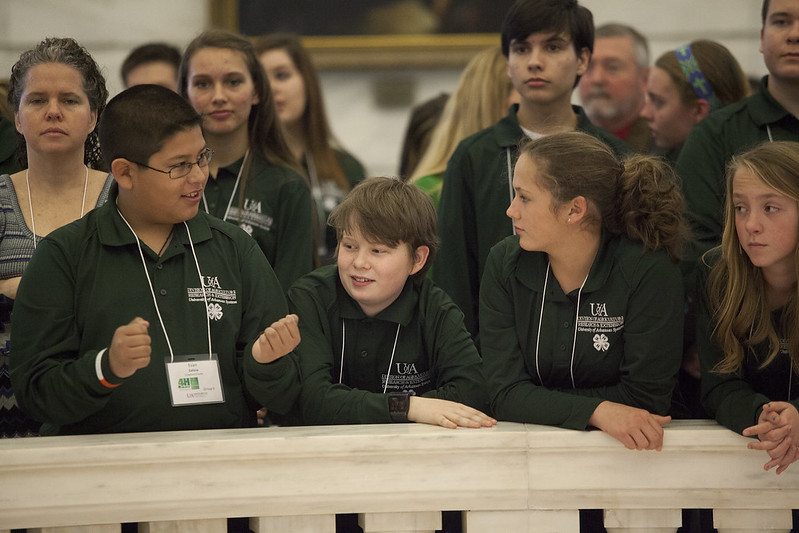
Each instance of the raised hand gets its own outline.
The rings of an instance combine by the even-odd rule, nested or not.
[[[254,359],[260,363],[268,363],[276,360],[289,353],[296,348],[300,341],[300,333],[298,327],[298,316],[295,314],[289,314],[266,328],[254,344],[252,351]]]
[[[140,317],[136,317],[131,322],[116,329],[108,351],[108,355],[110,368],[114,375],[120,378],[128,378],[138,370],[147,366],[150,362],[151,346],[151,339],[148,333],[149,322]]]

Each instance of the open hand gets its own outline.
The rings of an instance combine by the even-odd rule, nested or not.
[[[408,414],[408,421],[431,424],[453,429],[461,427],[477,428],[495,426],[496,420],[475,409],[460,403],[441,399],[411,396]]]

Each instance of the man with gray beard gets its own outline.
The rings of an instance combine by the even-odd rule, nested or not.
[[[645,102],[649,60],[648,44],[646,38],[633,28],[622,24],[605,24],[597,28],[593,55],[588,70],[579,82],[579,95],[586,112],[592,123],[626,141],[635,152],[644,153],[649,152],[651,147],[651,134],[647,122],[639,116]]]

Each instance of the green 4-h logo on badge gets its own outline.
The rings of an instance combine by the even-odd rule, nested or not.
[[[194,377],[190,377],[186,378],[178,378],[178,389],[199,389],[199,382],[198,378]]]

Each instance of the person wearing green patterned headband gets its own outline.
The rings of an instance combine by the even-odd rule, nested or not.
[[[749,84],[738,62],[725,46],[710,40],[697,40],[675,50],[666,52],[656,60],[647,80],[647,102],[641,114],[648,121],[656,146],[676,158],[692,127],[711,112],[748,96]]]
[[[680,153],[675,168],[682,181],[693,237],[693,244],[685,258],[694,265],[705,251],[720,243],[723,224],[724,181],[725,167],[732,157],[764,142],[783,140],[799,141],[799,28],[799,0],[765,0],[763,4],[760,48],[768,73],[761,81],[759,90],[751,96],[710,114],[692,129]],[[709,71],[699,61],[705,76],[709,78]],[[699,53],[694,47],[694,56]]]

